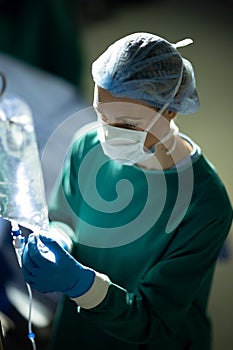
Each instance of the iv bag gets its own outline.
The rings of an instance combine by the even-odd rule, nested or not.
[[[43,177],[34,127],[31,110],[27,104],[20,98],[16,96],[6,94],[1,97],[0,102],[0,216],[8,220],[14,220],[20,225],[34,231],[48,231],[48,211],[45,197]]]

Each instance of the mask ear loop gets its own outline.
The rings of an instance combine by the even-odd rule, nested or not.
[[[145,131],[149,132],[149,131],[154,125],[158,120],[162,114],[166,109],[169,106],[170,102],[167,102],[157,111],[155,115],[150,122],[145,130]],[[183,59],[182,61],[182,65],[180,75],[177,83],[174,90],[172,98],[173,100],[176,95],[180,87],[182,81],[183,75]],[[170,139],[172,135],[177,134],[178,132],[177,127],[174,134],[174,127],[164,138],[157,143],[157,145],[163,143],[164,143],[169,139]],[[174,150],[176,146],[176,139],[174,136],[174,141],[172,146],[171,147],[167,152],[166,150],[166,155],[170,155]]]
[[[145,130],[145,131],[149,132],[149,131],[154,125],[165,110],[168,106],[169,106],[170,102],[167,102],[157,111],[155,115],[150,122]],[[187,38],[172,44],[173,47],[177,48],[184,47],[193,43],[193,41],[191,38]],[[176,86],[173,93],[172,100],[175,97],[180,87],[182,81],[183,73],[183,69],[184,65],[183,64],[183,60],[181,56],[181,59],[182,65],[180,75]]]
[[[149,123],[145,130],[145,131],[149,132],[149,131],[154,125],[158,120],[164,111],[165,111],[169,104],[169,102],[166,103],[156,112],[154,116]]]
[[[2,80],[2,84],[0,92],[0,97],[3,95],[6,89],[6,79],[3,73],[1,72],[0,71],[0,76]]]
[[[177,143],[175,135],[179,134],[178,133],[178,129],[177,127],[174,133],[174,129],[170,131],[168,135],[169,137],[169,139],[172,135],[174,136],[174,140],[172,145],[170,149],[166,151],[166,155],[170,155],[174,150],[176,146],[176,142]],[[181,85],[182,80],[183,76],[183,70],[184,64],[183,66],[183,62],[182,60],[182,64],[180,76],[174,91],[173,98],[174,99]],[[165,141],[164,139],[163,141]]]

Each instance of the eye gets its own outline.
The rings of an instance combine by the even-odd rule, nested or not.
[[[133,121],[135,120],[130,119],[127,117],[123,117],[120,124],[122,128],[123,127],[129,129],[138,129],[138,125]]]
[[[132,129],[137,129],[137,125],[128,123],[125,123],[124,126],[125,128]]]
[[[129,120],[130,121],[126,120],[120,124],[122,124],[122,127],[129,129],[140,131],[144,130],[143,129],[143,128],[133,121]]]
[[[121,121],[119,122],[114,121],[110,121],[102,112],[95,107],[95,110],[99,118],[100,118],[106,123],[112,126],[113,126],[121,128],[129,129],[134,130],[143,130],[138,125],[131,122],[131,119],[130,121],[126,120],[129,118],[127,117],[121,117]],[[115,117],[114,119],[116,119]]]
[[[137,130],[138,128],[136,125],[127,123],[121,123],[123,122],[119,123],[115,123],[115,122],[113,123],[109,123],[110,125],[120,128],[126,129]]]

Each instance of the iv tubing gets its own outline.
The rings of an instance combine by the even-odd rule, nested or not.
[[[35,350],[36,350],[35,335],[32,331],[31,312],[32,314],[32,293],[30,285],[27,282],[26,285],[28,290],[29,300],[29,307],[28,324],[28,337],[30,340],[32,344],[32,349]]]
[[[25,239],[26,238],[21,235],[21,231],[18,225],[15,221],[11,221],[12,228],[13,244],[16,254],[17,259],[20,267],[22,267],[22,255],[25,244]],[[30,286],[27,282],[26,285],[28,291],[29,299],[29,305],[28,326],[28,337],[31,342],[33,350],[36,350],[35,335],[32,331],[32,324],[31,320],[32,308],[32,291]]]

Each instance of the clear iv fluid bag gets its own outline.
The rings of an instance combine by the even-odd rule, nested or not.
[[[31,110],[28,105],[18,97],[6,94],[0,98],[0,216],[8,220],[14,220],[20,225],[34,231],[41,231],[48,230],[48,211],[45,196],[43,178]]]

